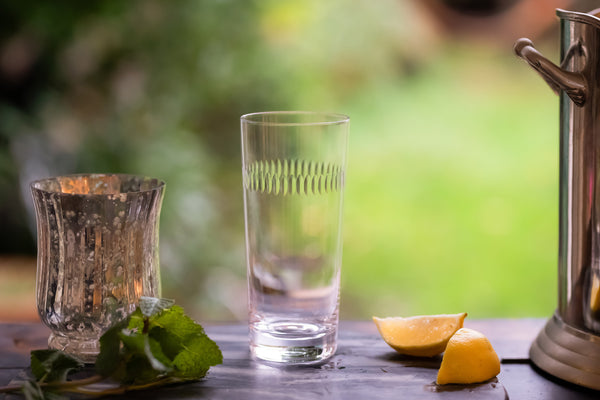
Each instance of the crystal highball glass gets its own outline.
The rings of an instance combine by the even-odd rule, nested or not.
[[[346,115],[314,112],[265,112],[241,116],[242,165],[244,192],[247,268],[249,295],[249,328],[251,352],[254,358],[271,362],[290,364],[308,364],[321,362],[334,354],[336,349],[342,245],[342,209],[349,120]]]
[[[156,179],[131,175],[105,174],[83,174],[50,178],[31,182],[31,188],[36,212],[38,253],[36,287],[38,312],[43,323],[52,330],[48,342],[50,348],[63,350],[87,362],[93,362],[99,351],[99,337],[113,324],[133,311],[141,296],[160,297],[160,279],[158,245],[159,219],[165,183]]]

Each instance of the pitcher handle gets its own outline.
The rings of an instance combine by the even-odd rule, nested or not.
[[[557,95],[561,90],[566,93],[573,102],[578,106],[582,106],[585,104],[587,92],[585,79],[582,73],[567,71],[551,62],[535,49],[530,39],[522,38],[515,41],[514,50],[517,55],[522,58],[532,67],[537,71],[553,90]]]

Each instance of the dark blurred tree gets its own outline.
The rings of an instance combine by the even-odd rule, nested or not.
[[[35,252],[33,223],[27,182],[44,176],[84,172],[126,172],[158,176],[169,183],[162,218],[161,241],[167,263],[163,269],[167,289],[191,278],[202,282],[202,270],[222,265],[224,252],[235,258],[231,263],[241,264],[243,249],[228,250],[231,240],[243,241],[241,223],[241,184],[239,176],[239,115],[262,108],[286,108],[286,94],[279,87],[280,78],[269,66],[269,55],[257,37],[260,33],[255,18],[259,10],[255,2],[209,1],[176,1],[81,2],[64,0],[55,2],[31,1],[4,1],[0,15],[0,214],[0,253]],[[188,290],[197,292],[199,287],[188,285]]]
[[[0,218],[2,222],[0,232],[0,253],[33,253],[35,246],[22,203],[19,186],[19,169],[10,145],[26,124],[34,125],[35,111],[41,95],[55,82],[57,54],[72,35],[76,21],[87,15],[97,12],[100,2],[63,1],[51,4],[43,2],[26,0],[17,2],[4,0],[0,6],[0,85]]]
[[[124,172],[156,176],[168,182],[162,211],[160,237],[164,295],[176,297],[181,304],[210,313],[209,319],[245,318],[245,264],[239,128],[239,116],[248,112],[289,109],[318,109],[346,112],[338,106],[352,95],[369,104],[362,91],[365,86],[394,79],[404,71],[418,71],[418,58],[426,58],[431,48],[423,45],[416,31],[420,23],[408,17],[398,24],[396,15],[412,15],[397,9],[402,2],[355,1],[350,8],[345,1],[213,0],[133,0],[124,2],[60,0],[51,2],[0,0],[0,253],[35,252],[33,211],[27,183],[45,176],[85,172]]]

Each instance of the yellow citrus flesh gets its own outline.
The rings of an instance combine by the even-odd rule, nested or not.
[[[481,332],[466,328],[462,328],[455,333],[448,342],[437,377],[437,384],[443,385],[452,383],[459,384],[463,384],[478,383],[486,381],[496,376],[500,371],[500,361],[489,340]]]
[[[399,317],[382,318],[372,317],[384,341],[399,353],[407,355],[423,357],[432,357],[441,353],[445,350],[447,343],[454,333],[462,327],[467,313],[455,314],[431,315],[409,317],[405,318]]]

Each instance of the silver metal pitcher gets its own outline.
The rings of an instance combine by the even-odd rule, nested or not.
[[[560,160],[558,282],[559,286],[558,309],[540,333],[530,349],[530,358],[541,369],[564,380],[600,391],[600,17],[600,9],[585,13],[557,9],[561,32],[560,67],[554,64],[539,53],[528,38],[518,39],[514,47],[516,54],[528,62],[560,97]]]

